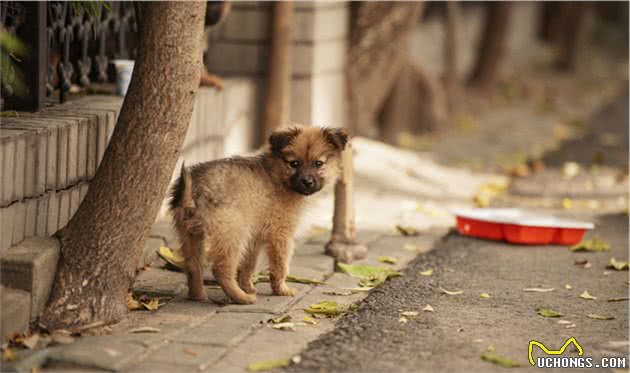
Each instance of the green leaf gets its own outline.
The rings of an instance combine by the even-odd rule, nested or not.
[[[291,360],[287,359],[274,359],[276,360],[271,360],[252,363],[247,366],[247,370],[253,372],[267,371],[278,368],[285,367],[289,366]]]
[[[539,308],[536,310],[538,314],[544,317],[559,317],[564,316],[560,313],[549,309],[541,308]]]
[[[592,238],[594,239],[583,241],[570,247],[569,249],[574,252],[581,251],[597,252],[608,251],[610,248],[610,244],[602,240],[596,238]]]
[[[308,313],[313,314],[317,314],[331,316],[338,316],[342,314],[347,310],[347,306],[340,305],[336,302],[327,300],[316,304],[312,304],[307,308],[303,310]]]
[[[604,316],[596,314],[590,314],[586,317],[592,318],[590,319],[603,320],[612,320],[615,318],[611,316]]]
[[[627,270],[628,270],[629,266],[629,262],[627,261],[618,261],[614,258],[611,258],[609,262],[609,266],[607,267],[613,268],[618,271]]]
[[[321,285],[326,283],[313,279],[307,278],[290,275],[286,276],[286,281],[289,282],[305,284]]]
[[[486,352],[481,355],[481,360],[504,367],[509,368],[519,367],[523,365],[510,359],[505,357],[500,356],[493,352]]]
[[[379,285],[388,279],[395,277],[402,276],[402,273],[396,270],[389,268],[385,268],[366,265],[355,265],[339,263],[337,265],[341,271],[354,277],[360,278],[359,286],[364,287],[374,287]]]

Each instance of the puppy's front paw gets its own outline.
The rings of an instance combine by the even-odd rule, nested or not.
[[[244,292],[248,294],[254,295],[258,292],[257,291],[253,283],[254,282],[248,281],[250,282],[243,282],[239,283],[239,285]]]
[[[203,301],[208,300],[208,296],[206,292],[202,290],[200,291],[189,291],[188,293],[188,297],[190,300],[197,301]]]
[[[295,296],[297,292],[295,289],[293,289],[289,288],[286,284],[282,284],[278,286],[276,286],[272,289],[274,295],[283,296]]]
[[[255,294],[244,294],[237,297],[232,298],[232,301],[237,304],[240,304],[244,305],[249,304],[253,304],[255,303],[257,298]]]

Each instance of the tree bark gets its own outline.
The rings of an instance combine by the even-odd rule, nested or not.
[[[348,54],[347,73],[348,90],[349,94],[350,130],[353,134],[375,137],[379,135],[378,117],[402,70],[408,61],[410,33],[416,25],[424,7],[424,2],[352,2],[350,49]]]
[[[444,76],[445,90],[447,94],[448,104],[448,109],[452,112],[455,106],[458,87],[457,69],[458,51],[458,46],[457,29],[460,17],[460,5],[458,1],[452,0],[446,1],[445,22],[444,66]]]
[[[293,7],[293,1],[277,1],[272,4],[273,8],[273,22],[271,34],[270,49],[268,64],[268,69],[265,106],[263,122],[263,142],[266,138],[272,131],[280,126],[288,124],[290,103],[292,66],[291,67],[292,47]]]
[[[126,313],[125,296],[134,278],[134,269],[171,177],[192,112],[194,99],[199,83],[201,65],[203,26],[206,2],[139,2],[138,38],[137,57],[128,93],[123,104],[118,122],[102,162],[80,207],[67,226],[56,234],[61,243],[61,255],[50,299],[40,321],[47,328],[62,327],[72,329],[91,324],[108,324],[118,320]]]
[[[588,4],[585,2],[568,2],[564,7],[565,15],[564,13],[565,20],[558,42],[558,59],[556,63],[557,68],[564,71],[573,71],[577,67],[580,52],[583,47],[585,39],[585,21]]]
[[[507,38],[507,33],[510,21],[513,5],[510,1],[496,1],[488,4],[488,11],[486,16],[485,25],[480,44],[478,57],[469,81],[471,87],[483,89],[487,88],[495,81],[501,59],[503,55]]]

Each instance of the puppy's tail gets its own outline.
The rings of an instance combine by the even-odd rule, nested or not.
[[[172,188],[170,202],[170,210],[173,211],[179,208],[190,209],[194,209],[196,206],[192,194],[192,178],[188,169],[186,167],[184,162],[182,164],[180,176]]]
[[[192,187],[192,177],[189,168],[188,170],[183,162],[181,169],[181,173],[179,178],[173,186],[171,191],[170,208],[174,218],[174,222],[180,232],[186,232],[187,235],[192,235],[196,236],[201,234],[201,221],[197,216],[197,211],[195,202],[193,198]]]

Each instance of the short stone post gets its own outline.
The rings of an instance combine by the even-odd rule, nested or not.
[[[353,198],[353,177],[352,144],[349,142],[342,154],[342,170],[341,175],[335,186],[335,195],[333,225],[331,240],[325,245],[325,254],[335,257],[337,261],[345,263],[364,258],[367,253],[367,248],[356,241],[356,234],[355,230]]]

